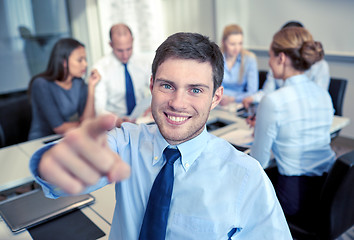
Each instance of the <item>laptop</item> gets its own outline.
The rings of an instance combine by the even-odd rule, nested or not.
[[[76,196],[65,197],[61,197],[57,199],[50,199],[45,197],[43,192],[40,188],[20,195],[19,196],[0,202],[0,214],[13,233],[39,224],[78,208],[81,208],[87,205],[94,203],[95,199],[92,195],[88,194]]]

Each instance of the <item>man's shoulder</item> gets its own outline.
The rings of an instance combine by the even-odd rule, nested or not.
[[[133,139],[144,138],[148,138],[152,139],[155,136],[158,129],[156,124],[148,124],[150,125],[144,124],[137,124],[126,122],[121,125],[121,128],[114,128],[114,129],[110,131],[110,135],[115,138],[120,137],[120,136],[126,138]]]
[[[227,164],[231,166],[233,165],[237,167],[244,167],[245,169],[254,170],[259,169],[259,164],[257,160],[245,153],[239,150],[234,146],[227,141],[219,137],[217,137],[209,133],[210,138],[206,147],[206,154],[218,159],[223,164]]]
[[[139,72],[144,74],[148,74],[150,72],[151,62],[150,62],[146,59],[143,57],[132,56],[132,57],[129,61],[129,68],[130,68],[135,72]]]
[[[118,64],[119,62],[112,53],[108,53],[99,59],[93,66],[93,68],[103,68],[110,67],[115,64]]]

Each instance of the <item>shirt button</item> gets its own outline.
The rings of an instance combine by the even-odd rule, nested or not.
[[[154,160],[157,160],[159,158],[156,156],[155,155]]]
[[[186,163],[185,166],[185,168],[189,168],[190,164],[189,166],[189,163]]]

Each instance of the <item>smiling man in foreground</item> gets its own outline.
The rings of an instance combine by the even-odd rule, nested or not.
[[[116,205],[109,239],[292,239],[287,224],[271,183],[256,160],[237,150],[227,142],[208,133],[205,126],[210,111],[220,102],[223,92],[221,84],[223,77],[223,58],[218,46],[200,34],[178,33],[171,36],[158,48],[153,62],[150,88],[152,95],[152,111],[156,124],[152,125],[124,123],[121,128],[113,128],[115,120],[113,116],[105,116],[85,122],[81,127],[69,133],[59,143],[41,148],[31,159],[31,170],[48,197],[60,197],[68,194],[87,193],[112,182],[116,182]]]

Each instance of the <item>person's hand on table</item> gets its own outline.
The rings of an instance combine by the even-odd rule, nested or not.
[[[256,121],[256,116],[254,115],[252,116],[250,116],[246,118],[246,121],[249,126],[253,128],[255,127]]]
[[[116,118],[114,115],[104,115],[93,119],[89,119],[81,124],[79,127],[67,133],[61,141],[44,153],[40,161],[38,169],[40,177],[50,183],[53,184],[69,194],[77,194],[83,191],[87,186],[95,184],[103,176],[107,176],[109,181],[113,182],[120,181],[130,176],[130,166],[124,162],[117,153],[112,151],[108,145],[107,141],[106,132],[115,126]]]
[[[245,97],[242,101],[242,105],[243,103],[244,108],[248,109],[251,104],[252,104],[254,100],[252,96],[247,96],[249,97]]]

